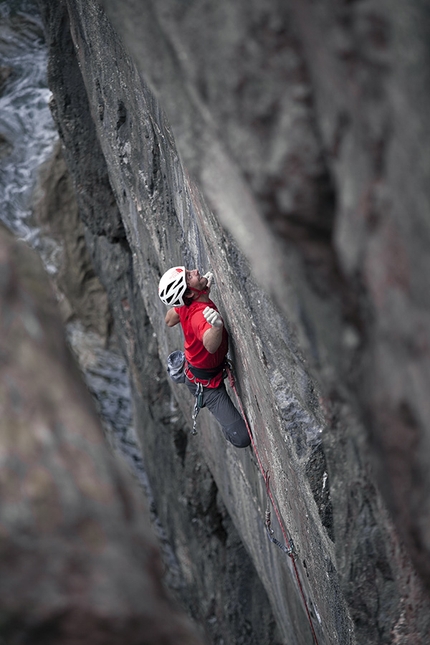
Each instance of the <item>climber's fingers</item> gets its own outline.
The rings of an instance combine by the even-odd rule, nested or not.
[[[215,310],[209,307],[206,307],[203,312],[203,314],[205,318],[210,325],[214,327],[220,327],[224,324],[223,323],[222,319],[219,313]]]
[[[207,287],[210,288],[213,280],[213,273],[209,271],[202,277],[205,277],[207,279],[208,283],[207,282]]]

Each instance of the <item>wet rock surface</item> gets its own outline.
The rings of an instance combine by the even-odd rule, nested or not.
[[[105,1],[114,29],[97,3],[75,0],[54,5],[40,1],[50,52],[50,86],[54,95],[53,112],[64,146],[95,267],[105,288],[132,382],[137,429],[156,504],[186,582],[181,593],[193,616],[206,626],[213,642],[312,643],[311,632],[288,558],[267,540],[264,524],[266,493],[252,450],[238,451],[227,445],[209,414],[201,413],[198,438],[190,438],[187,422],[193,401],[166,381],[164,363],[168,352],[181,346],[180,331],[164,329],[164,310],[155,293],[159,276],[173,263],[214,270],[214,296],[229,326],[240,391],[283,521],[298,548],[297,564],[319,643],[424,643],[429,626],[428,597],[421,584],[427,580],[427,439],[425,339],[427,335],[425,250],[428,192],[426,152],[419,143],[429,130],[425,110],[425,23],[419,25],[419,8],[392,13],[371,3],[346,3],[331,12],[330,3],[245,4]],[[279,637],[249,561],[244,558],[244,546],[267,595],[279,628]],[[373,470],[375,456],[386,486],[381,486]],[[237,611],[229,615],[230,600],[237,598]],[[400,176],[411,179],[405,191]],[[415,57],[402,56],[412,46]],[[388,502],[397,530],[385,508]]]

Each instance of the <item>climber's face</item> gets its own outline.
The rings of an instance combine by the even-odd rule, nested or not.
[[[197,268],[192,270],[186,270],[186,277],[187,287],[201,291],[205,289],[207,285],[208,281],[205,277],[201,276]]]

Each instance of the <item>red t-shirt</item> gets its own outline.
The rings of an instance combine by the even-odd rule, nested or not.
[[[185,357],[188,363],[197,368],[202,369],[206,369],[215,368],[223,362],[228,350],[228,335],[224,327],[220,346],[216,352],[212,354],[207,351],[203,344],[203,336],[206,330],[210,329],[211,325],[207,322],[203,315],[203,310],[208,306],[218,311],[216,306],[210,299],[209,302],[200,302],[194,301],[188,306],[176,307],[175,310],[179,316],[184,335],[184,347]],[[222,380],[222,371],[212,379],[208,387],[215,388],[221,384]],[[208,383],[203,379],[196,379],[197,382]]]

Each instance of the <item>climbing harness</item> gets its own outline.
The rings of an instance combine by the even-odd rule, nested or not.
[[[297,559],[297,553],[292,539],[288,534],[283,522],[270,487],[270,475],[269,471],[264,469],[263,465],[248,422],[244,410],[241,399],[238,393],[233,372],[233,367],[230,361],[226,361],[226,370],[229,383],[235,395],[248,432],[253,450],[258,463],[259,469],[264,480],[268,497],[268,504],[265,516],[265,525],[268,536],[272,543],[279,547],[284,553],[290,557],[294,573],[306,613],[315,645],[319,645],[309,608],[300,578],[296,561]],[[269,500],[270,500],[282,532],[285,544],[283,544],[274,537],[274,533],[271,527],[271,522]]]
[[[213,368],[208,368],[200,369],[202,368],[197,368],[189,363],[187,363],[187,370],[188,378],[194,382],[196,381],[193,377],[197,378],[200,380],[207,380],[209,385],[211,379],[219,374],[224,370],[225,364],[225,360],[221,364]],[[207,387],[207,385],[204,386]]]
[[[196,426],[197,422],[197,417],[201,408],[203,407],[203,397],[204,387],[208,387],[212,379],[222,371],[225,367],[224,362],[222,364],[214,368],[200,369],[193,366],[188,363],[185,364],[184,373],[186,378],[196,385],[195,402],[192,417],[193,421],[192,434],[195,435],[197,434]],[[197,379],[205,379],[205,382],[197,381]]]
[[[225,371],[232,389],[235,395],[250,438],[251,444],[262,476],[265,483],[267,495],[267,506],[265,516],[265,526],[269,540],[290,558],[297,583],[306,613],[315,645],[319,645],[309,608],[303,588],[296,561],[298,557],[294,543],[283,523],[281,515],[270,487],[270,472],[264,469],[257,447],[244,411],[241,399],[238,393],[233,372],[233,366],[227,358],[222,367]],[[185,362],[183,370],[186,378],[196,384],[195,401],[192,417],[193,423],[192,434],[197,435],[197,417],[203,405],[203,399],[204,387],[208,385],[215,374],[209,374],[202,370],[197,370]],[[280,542],[274,535],[271,523],[270,503],[271,503],[284,538],[284,543]],[[209,376],[206,385],[196,380]],[[217,374],[222,370],[214,368]],[[180,357],[175,357],[178,362]]]

